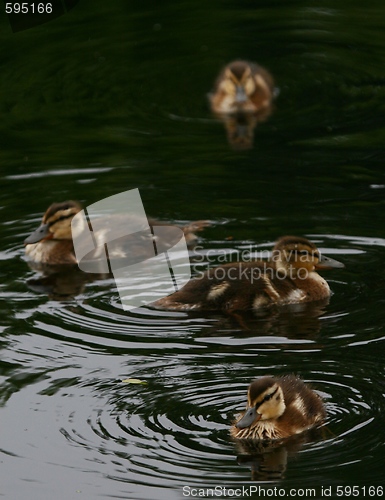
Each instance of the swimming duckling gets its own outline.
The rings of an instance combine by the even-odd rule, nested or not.
[[[70,200],[62,203],[54,203],[48,208],[43,217],[41,225],[24,240],[26,256],[32,261],[38,263],[55,265],[60,264],[77,264],[75,256],[72,238],[71,226],[71,222],[74,216],[82,210],[81,205],[75,201]]]
[[[70,264],[77,264],[72,237],[71,222],[75,215],[79,213],[82,209],[81,205],[75,201],[70,200],[60,203],[54,203],[48,208],[43,217],[41,225],[31,234],[24,240],[26,256],[33,262],[39,264],[53,265]],[[193,247],[197,239],[195,232],[200,231],[209,225],[209,221],[196,221],[181,227],[185,236],[186,242],[189,247]],[[152,240],[150,245],[137,245],[136,249],[140,261],[142,256],[141,252],[148,249],[152,252],[142,258],[149,258],[154,256],[154,252]],[[149,220],[149,226],[156,226],[160,225],[166,228],[168,223]],[[167,240],[167,230],[165,230],[165,237]],[[105,230],[108,231],[108,224]],[[163,244],[168,244],[166,240]]]
[[[240,60],[236,60],[227,65],[221,72],[215,84],[214,91],[209,97],[212,111],[215,113],[263,113],[267,111],[271,112],[271,106],[274,95],[274,82],[272,77],[268,71],[257,64]]]
[[[288,375],[279,378],[268,376],[259,379],[251,383],[248,389],[248,400],[246,410],[232,426],[230,432],[233,437],[239,439],[282,439],[301,433],[323,423],[326,413],[322,400],[319,395],[314,392],[300,379],[292,375]]]
[[[230,312],[244,310],[256,310],[274,305],[281,305],[314,301],[328,298],[331,292],[328,283],[315,271],[319,269],[340,268],[345,267],[341,262],[322,256],[314,244],[305,238],[293,236],[286,236],[279,239],[275,245],[270,260],[266,261],[239,262],[231,263],[216,267],[191,280],[180,290],[169,296],[160,299],[153,304],[155,307],[171,310],[221,310]]]

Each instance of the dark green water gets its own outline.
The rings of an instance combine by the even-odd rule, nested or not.
[[[13,34],[5,14],[0,16],[0,65],[1,267],[0,418],[2,430],[1,446],[0,493],[7,499],[121,498],[126,499],[183,498],[183,487],[262,485],[289,488],[315,488],[320,499],[322,487],[383,485],[385,388],[384,347],[384,207],[385,9],[383,2],[329,1],[210,1],[148,2],[83,0],[70,12],[52,22]],[[64,283],[44,283],[24,260],[23,240],[36,226],[49,203],[75,198],[86,205],[132,188],[139,188],[147,213],[162,220],[179,221],[210,219],[214,224],[202,234],[202,250],[268,249],[277,237],[286,234],[305,235],[345,264],[347,269],[324,272],[334,293],[324,309],[283,310],[266,317],[245,317],[241,323],[222,315],[168,313],[145,309],[130,314],[122,310],[115,285],[110,279],[74,287],[69,275]],[[286,469],[279,483],[257,483],[256,464],[243,463],[227,432],[234,415],[244,407],[249,380],[268,373],[276,375],[294,372],[310,382],[324,396],[328,413],[327,432],[321,439],[282,452],[278,463]],[[222,65],[236,58],[256,61],[272,71],[279,91],[274,114],[254,131],[254,148],[235,151],[227,142],[224,126],[210,114],[206,97]],[[148,385],[128,385],[118,381],[132,376],[146,381]]]

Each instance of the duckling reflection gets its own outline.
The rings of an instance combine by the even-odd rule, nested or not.
[[[294,457],[301,449],[307,443],[313,442],[322,438],[321,428],[314,428],[297,435],[285,439],[273,441],[236,440],[236,444],[237,461],[239,465],[246,465],[250,467],[251,471],[251,480],[259,482],[262,481],[279,481],[285,478],[289,459]]]
[[[25,239],[25,253],[30,267],[42,273],[44,277],[37,280],[30,280],[29,284],[32,289],[38,291],[46,290],[49,295],[70,297],[80,293],[85,283],[112,277],[111,273],[83,273],[78,267],[75,255],[71,224],[73,218],[83,209],[77,201],[70,200],[62,203],[53,203],[46,211],[42,219],[40,226]],[[121,248],[117,245],[117,255],[109,255],[110,259],[124,258],[127,265],[149,258],[154,257],[154,238],[150,232],[146,230],[146,234],[130,235],[121,239]],[[184,226],[177,226],[183,231],[188,248],[193,248],[198,240],[197,233],[209,225],[208,221],[196,221]],[[175,233],[168,233],[167,228],[169,224],[152,220],[147,221],[150,226],[163,226],[164,230],[162,242],[158,238],[156,242],[159,253],[175,243]],[[110,225],[109,219],[103,232],[108,232]],[[98,248],[95,253],[96,260]]]
[[[229,143],[234,149],[243,150],[251,149],[253,147],[254,139],[254,130],[259,121],[257,117],[254,114],[237,112],[236,114],[227,114],[217,115],[219,119],[223,122],[227,133],[227,138]]]
[[[209,96],[211,111],[223,122],[227,131],[228,142],[235,148],[242,149],[252,148],[254,131],[257,124],[266,120],[272,112],[272,103],[274,95],[274,80],[268,71],[257,64],[245,61],[238,60],[230,63],[220,73],[214,86],[214,90]]]
[[[308,349],[309,346],[308,341],[317,342],[317,336],[321,330],[322,324],[320,318],[325,312],[329,303],[329,298],[323,300],[301,304],[294,304],[278,307],[271,307],[255,311],[244,311],[230,312],[220,315],[216,313],[212,313],[209,317],[215,317],[216,321],[196,335],[203,337],[217,337],[226,336],[231,332],[236,332],[237,338],[265,337],[265,345],[274,348],[274,343],[279,339],[281,343],[285,343],[285,339],[294,339],[299,341],[297,345],[296,349]],[[269,342],[269,337],[272,337],[272,343]],[[306,340],[306,342],[299,342],[302,340]]]
[[[69,301],[83,292],[87,284],[100,280],[112,279],[114,275],[106,273],[97,275],[83,272],[79,269],[77,265],[40,265],[39,268],[41,275],[28,279],[26,283],[30,290],[36,293],[48,296],[50,300],[61,301]]]

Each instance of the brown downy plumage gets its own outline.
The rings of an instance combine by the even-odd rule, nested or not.
[[[315,245],[305,238],[292,236],[285,236],[278,240],[273,250],[271,259],[266,261],[239,262],[231,263],[216,267],[191,280],[180,290],[169,296],[158,300],[153,305],[159,308],[171,310],[221,310],[225,311],[256,310],[274,305],[281,305],[308,302],[328,298],[331,292],[327,282],[315,271],[319,269],[340,268],[345,266],[339,262],[321,255],[319,251]]]
[[[71,200],[61,203],[54,203],[48,208],[43,217],[41,225],[24,240],[26,256],[32,261],[37,263],[57,265],[60,264],[77,264],[74,252],[71,229],[71,222],[74,216],[82,210],[80,204]]]
[[[235,113],[239,112],[252,113],[262,113],[271,111],[271,106],[274,95],[274,82],[272,77],[268,71],[257,64],[245,61],[238,60],[230,63],[222,70],[215,84],[213,92],[209,96],[212,111],[215,113]]]
[[[48,208],[43,217],[41,225],[29,236],[24,240],[25,248],[25,252],[30,261],[39,264],[53,265],[70,264],[77,264],[72,237],[71,222],[75,215],[79,213],[82,209],[81,205],[75,201],[70,200],[62,203],[54,203]],[[138,256],[133,256],[133,262],[143,260],[154,256],[154,247],[152,240],[157,241],[150,235],[147,239],[143,237],[143,246],[137,238],[133,247]],[[191,248],[195,245],[197,238],[195,233],[202,230],[209,225],[209,221],[196,221],[179,228],[183,231],[188,246]],[[167,229],[168,223],[149,220],[149,226],[164,226],[164,241],[159,242],[159,247],[165,249],[169,246],[172,246],[172,240],[168,241],[168,237]],[[108,219],[105,231],[108,232],[110,224]],[[123,224],[126,220],[115,219]],[[95,252],[95,258],[97,258],[97,252]],[[119,218],[119,216],[113,216]]]
[[[300,379],[292,375],[280,377],[274,377],[266,376],[251,383],[248,390],[248,400],[246,409],[232,426],[230,430],[231,436],[238,439],[282,439],[301,433],[322,424],[326,416],[326,412],[321,398]]]

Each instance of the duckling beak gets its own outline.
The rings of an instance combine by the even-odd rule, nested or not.
[[[243,85],[237,85],[236,87],[235,102],[238,104],[242,104],[246,102],[247,100],[248,99],[244,88]]]
[[[345,266],[344,264],[334,259],[321,255],[319,260],[317,264],[315,265],[315,269],[325,269],[340,268],[344,268]]]
[[[257,413],[256,408],[254,407],[248,409],[243,416],[235,425],[237,428],[242,429],[249,427],[253,422],[257,421],[261,418],[261,414]]]
[[[49,231],[49,225],[47,224],[42,224],[24,240],[24,245],[33,244],[38,242],[51,235]]]

